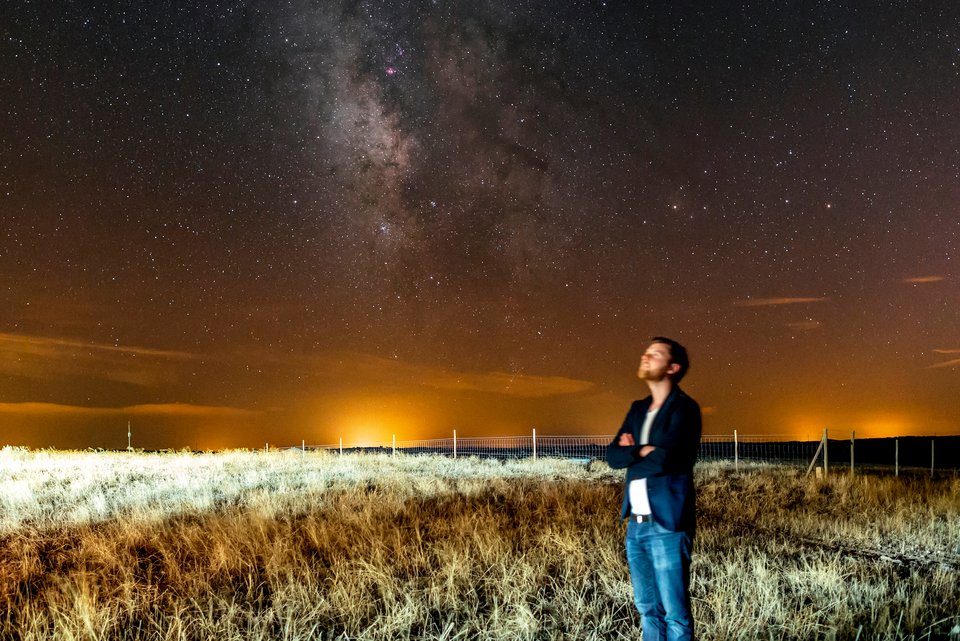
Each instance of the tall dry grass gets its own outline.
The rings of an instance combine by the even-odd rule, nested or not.
[[[7,450],[0,452],[0,486],[11,489],[0,500],[0,639],[634,639],[639,636],[622,550],[622,528],[616,524],[621,478],[602,464],[580,465],[564,461],[510,462],[411,457],[236,453],[208,455],[51,453]],[[701,639],[907,639],[935,635],[960,637],[960,590],[958,579],[960,503],[957,482],[911,483],[834,477],[819,482],[785,469],[760,469],[738,474],[712,465],[699,471],[701,527],[696,541],[693,594]]]

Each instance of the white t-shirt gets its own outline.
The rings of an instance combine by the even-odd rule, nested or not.
[[[629,498],[632,513],[640,515],[648,515],[652,513],[647,490],[647,478],[642,478],[631,481],[628,488]],[[651,426],[655,417],[658,412],[659,408],[647,412],[641,431],[639,446],[646,445],[649,441],[649,434]]]

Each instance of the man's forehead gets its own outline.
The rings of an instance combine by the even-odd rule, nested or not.
[[[661,352],[668,354],[672,352],[669,344],[658,342],[654,342],[647,347],[646,351]]]

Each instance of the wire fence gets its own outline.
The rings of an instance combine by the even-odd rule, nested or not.
[[[960,436],[879,438],[856,439],[854,433],[847,439],[830,439],[826,429],[819,440],[797,441],[787,436],[774,434],[742,435],[735,431],[731,434],[702,436],[697,461],[728,461],[736,467],[742,462],[775,464],[827,469],[854,468],[899,471],[960,471]],[[357,452],[402,453],[412,455],[432,455],[504,459],[520,459],[546,457],[580,460],[586,462],[605,459],[605,452],[614,435],[593,435],[573,436],[539,435],[533,429],[531,435],[458,438],[456,431],[451,438],[397,441],[353,444],[345,446],[342,439],[338,444],[308,445],[304,442],[290,449],[307,450],[331,450],[343,453]]]

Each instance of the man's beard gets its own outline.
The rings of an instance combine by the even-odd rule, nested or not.
[[[641,367],[639,370],[639,377],[641,380],[657,382],[664,380],[668,376],[666,368],[659,370],[646,369]]]

